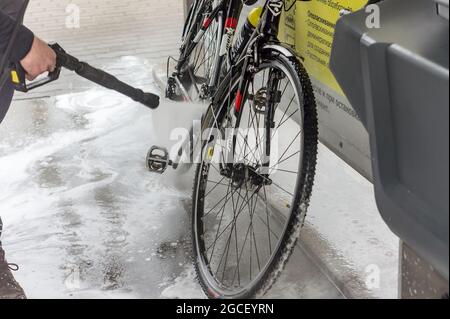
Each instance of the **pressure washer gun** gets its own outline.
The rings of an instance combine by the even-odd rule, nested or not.
[[[26,73],[20,63],[15,63],[10,67],[11,81],[17,91],[27,92],[52,82],[58,80],[63,67],[74,72],[80,76],[101,86],[118,92],[152,109],[159,107],[159,96],[149,93],[144,93],[141,89],[135,88],[119,80],[112,75],[102,70],[95,68],[84,62],[79,61],[78,59],[66,53],[61,46],[56,43],[48,45],[55,51],[57,58],[57,64],[55,70],[49,73],[45,78],[31,82],[26,82]]]

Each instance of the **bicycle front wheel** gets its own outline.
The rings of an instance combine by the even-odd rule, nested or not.
[[[193,193],[193,209],[191,222],[194,262],[199,281],[209,298],[250,298],[262,295],[270,288],[284,267],[294,248],[308,208],[314,180],[318,144],[317,112],[312,87],[307,73],[298,60],[273,52],[250,77],[246,92],[238,92],[240,78],[232,79],[219,107],[210,109],[210,132],[202,147],[202,159],[197,168]]]

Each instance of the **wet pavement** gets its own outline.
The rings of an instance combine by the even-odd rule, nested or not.
[[[98,88],[93,88],[84,92],[50,98],[14,102],[12,110],[0,128],[0,211],[5,224],[4,244],[9,260],[22,265],[16,276],[30,298],[202,298],[203,294],[196,282],[190,261],[190,244],[186,239],[189,229],[187,222],[190,204],[192,173],[181,177],[172,173],[162,176],[150,174],[145,167],[145,154],[152,144],[161,142],[157,137],[165,134],[154,122],[166,123],[167,129],[178,125],[171,115],[171,109],[183,107],[184,111],[177,111],[180,118],[193,117],[187,105],[162,102],[160,113],[151,111],[117,94]],[[268,296],[278,298],[334,298],[342,296],[328,279],[301,250],[297,249],[285,273]],[[151,66],[144,59],[124,57],[106,68],[111,72],[120,75],[125,80],[151,82]]]

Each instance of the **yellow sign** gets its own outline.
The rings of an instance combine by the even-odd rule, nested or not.
[[[280,39],[285,42],[295,47],[298,55],[304,58],[304,64],[311,76],[331,88],[343,95],[342,91],[336,81],[329,68],[329,63],[331,52],[335,26],[342,10],[353,11],[359,10],[367,4],[367,0],[313,0],[306,2],[296,2],[295,8],[288,12],[284,13],[283,20],[280,27]],[[296,0],[287,0],[287,7]]]

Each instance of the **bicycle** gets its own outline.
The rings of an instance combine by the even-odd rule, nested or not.
[[[266,0],[256,25],[244,42],[237,41],[239,48],[233,47],[229,49],[225,74],[220,76],[211,96],[209,105],[203,117],[198,161],[196,165],[191,216],[191,235],[194,264],[198,279],[206,295],[211,298],[250,298],[264,295],[274,283],[286,264],[294,249],[304,222],[312,191],[316,167],[318,136],[317,111],[313,90],[308,74],[292,49],[277,40],[281,11],[290,9],[283,0]],[[177,162],[169,159],[166,151],[162,154],[147,159],[156,172],[164,171],[169,166],[178,167]]]

